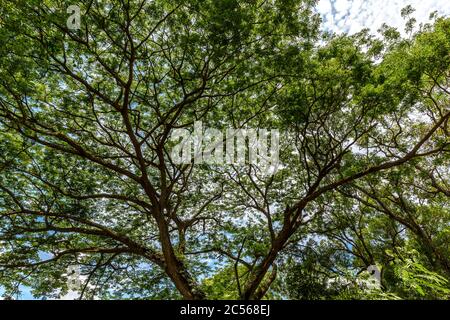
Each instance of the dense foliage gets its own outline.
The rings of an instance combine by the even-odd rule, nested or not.
[[[388,26],[352,35],[335,35],[321,30],[314,0],[113,0],[80,0],[81,29],[69,30],[66,0],[0,0],[0,285],[8,296],[16,296],[24,285],[37,297],[60,297],[72,289],[83,299],[101,298],[114,299],[447,299],[450,295],[450,128],[450,20],[432,14],[429,24],[416,26],[410,6],[402,11],[406,24],[405,35]],[[171,157],[173,130],[183,128],[192,129],[196,120],[220,130],[243,128],[277,129],[281,132],[279,169],[272,175],[251,164],[177,164]],[[80,271],[81,286],[68,288],[69,268],[77,265]],[[381,282],[376,283],[366,270],[370,265],[379,267]]]

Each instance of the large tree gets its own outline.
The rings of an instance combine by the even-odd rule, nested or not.
[[[343,243],[347,270],[382,263],[387,249],[370,241],[380,235],[397,248],[395,230],[406,227],[410,241],[415,241],[435,272],[449,273],[448,228],[449,131],[450,21],[440,18],[413,35],[411,19],[408,24],[410,37],[403,40],[395,30],[386,26],[380,30],[384,37],[374,38],[367,30],[352,36],[327,34],[319,31],[320,19],[313,12],[314,0],[129,1],[79,0],[82,21],[80,30],[68,29],[65,0],[0,1],[0,283],[13,295],[22,284],[32,287],[36,296],[62,295],[67,291],[68,266],[80,266],[83,284],[77,289],[81,298],[173,298],[198,299],[223,297],[249,299],[285,296],[281,280],[292,264],[300,266],[308,260],[301,257],[317,246],[323,259],[331,252],[313,243],[325,238],[334,251]],[[174,129],[192,129],[196,120],[220,130],[244,128],[278,129],[281,133],[280,167],[273,175],[252,164],[180,164],[172,158]]]

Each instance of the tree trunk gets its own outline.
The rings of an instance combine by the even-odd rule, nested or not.
[[[159,216],[157,219],[158,228],[159,230],[162,249],[165,261],[165,270],[167,274],[173,282],[178,290],[185,300],[200,300],[205,299],[205,295],[198,287],[194,280],[190,275],[184,264],[176,255],[171,242],[167,224],[163,217]]]

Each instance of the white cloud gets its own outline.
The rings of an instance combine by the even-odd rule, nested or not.
[[[65,296],[64,296],[59,299],[61,300],[78,300],[79,298],[79,294],[73,291],[68,292]]]
[[[403,32],[405,22],[400,13],[401,9],[410,4],[416,11],[413,15],[419,23],[423,23],[428,22],[430,13],[437,11],[443,15],[450,15],[450,6],[448,0],[352,0],[320,0],[316,10],[322,15],[324,22],[324,28],[336,32],[348,32],[352,34],[366,27],[371,29],[373,33],[384,23],[397,28]]]

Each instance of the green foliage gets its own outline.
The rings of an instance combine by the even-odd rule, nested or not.
[[[0,285],[8,296],[16,296],[25,285],[39,298],[58,298],[69,292],[67,269],[79,266],[83,287],[75,289],[80,298],[136,299],[449,299],[450,264],[449,147],[450,19],[433,15],[430,23],[416,28],[412,6],[402,10],[408,37],[384,24],[376,37],[369,29],[353,35],[335,35],[320,31],[320,17],[314,12],[315,0],[232,0],[78,1],[83,16],[80,31],[66,28],[67,0],[0,0]],[[174,163],[171,152],[175,142],[170,139],[175,129],[191,129],[196,120],[221,130],[243,128],[278,129],[281,133],[279,170],[268,176],[256,165]],[[376,265],[382,270],[380,286],[374,286],[366,268]]]
[[[398,290],[404,294],[403,298],[412,298],[441,299],[447,300],[450,294],[450,290],[449,279],[435,272],[429,270],[423,265],[417,261],[419,256],[417,251],[413,250],[413,251],[401,253],[396,255],[391,254],[395,259],[391,264],[395,274],[400,280],[399,288]]]

